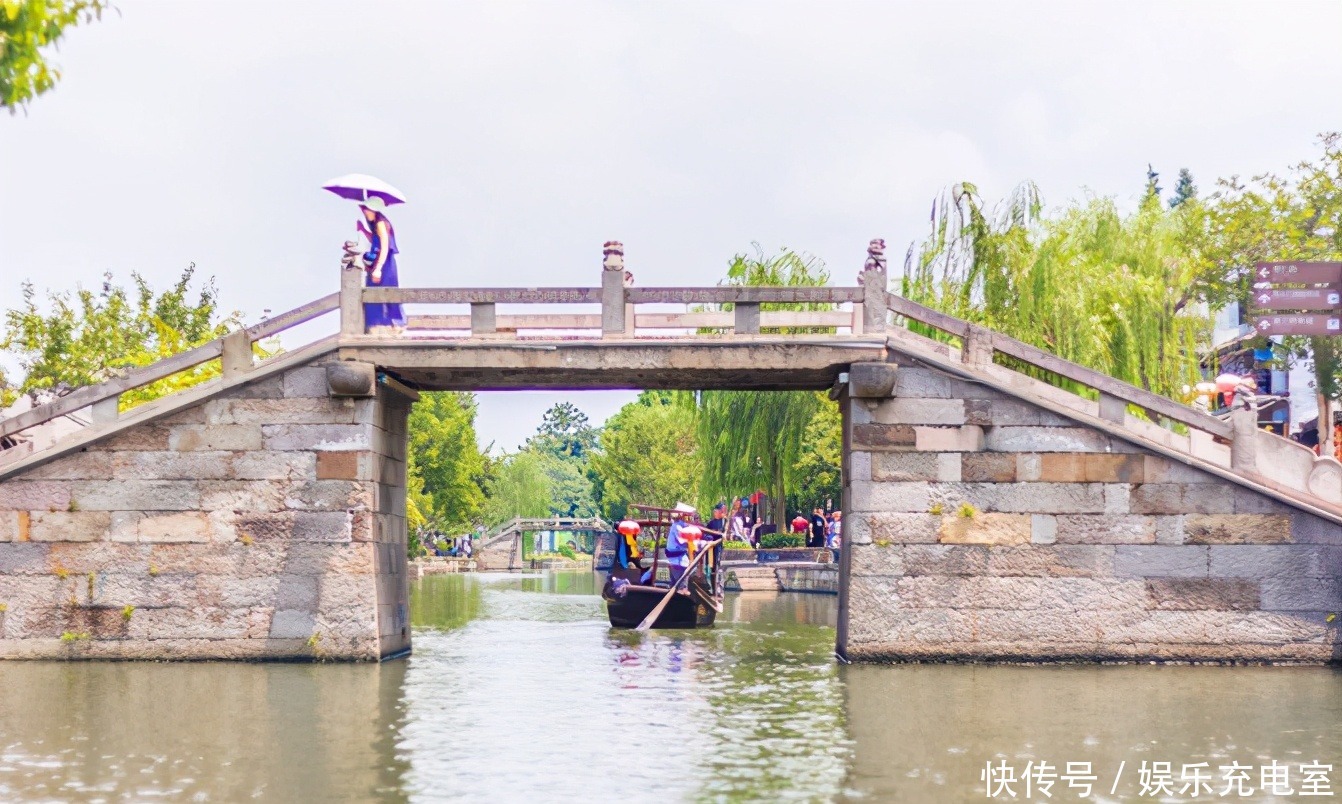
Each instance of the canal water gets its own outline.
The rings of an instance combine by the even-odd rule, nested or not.
[[[1342,793],[1342,670],[1321,668],[904,666],[838,666],[832,658],[834,597],[759,593],[730,596],[716,629],[641,635],[608,629],[594,577],[584,572],[535,575],[432,576],[413,586],[414,656],[380,665],[101,663],[0,663],[0,801],[632,801],[975,801],[1010,769],[1018,782],[995,790],[1000,801],[1182,801],[1181,766],[1206,762],[1214,794],[1226,787],[1221,766],[1246,765],[1255,793],[1238,800],[1296,800],[1304,777],[1301,765],[1326,764],[1335,801]],[[1061,777],[1070,763],[1088,762],[1043,795],[1020,782],[1027,764],[1045,762]],[[1141,763],[1172,762],[1173,794],[1141,795]],[[1259,788],[1261,768],[1275,762],[1288,768],[1293,795],[1273,798]]]

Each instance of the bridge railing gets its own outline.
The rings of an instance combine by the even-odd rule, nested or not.
[[[366,334],[363,305],[381,303],[469,306],[469,313],[408,316],[407,327],[413,334],[431,331],[475,338],[515,338],[520,331],[562,331],[606,338],[636,338],[640,330],[720,330],[727,335],[757,335],[770,328],[845,329],[859,335],[883,331],[884,311],[883,287],[782,287],[734,286],[637,288],[624,268],[622,246],[613,241],[605,246],[601,287],[473,288],[365,288],[362,271],[348,268],[342,273],[341,302],[341,338],[378,337],[378,333]],[[499,314],[498,305],[583,304],[600,307],[596,312]],[[732,309],[675,312],[638,310],[639,304],[732,305]],[[799,303],[832,306],[839,309],[800,311],[762,311],[761,306],[772,303]]]
[[[122,394],[151,384],[217,359],[221,361],[221,376],[227,379],[248,372],[257,365],[254,345],[258,342],[338,309],[340,300],[339,294],[334,293],[249,327],[237,330],[210,342],[143,367],[134,369],[99,384],[78,388],[67,394],[14,416],[0,420],[0,437],[8,437],[56,418],[90,408],[93,424],[99,424],[114,421],[120,414],[120,401]]]

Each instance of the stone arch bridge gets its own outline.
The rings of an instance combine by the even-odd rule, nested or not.
[[[844,411],[844,529],[837,652],[852,660],[1151,660],[1327,662],[1342,659],[1342,464],[1256,428],[1252,410],[1220,420],[888,293],[884,262],[876,243],[856,287],[635,288],[629,285],[618,244],[608,244],[599,287],[493,289],[360,287],[361,271],[344,271],[339,292],[214,342],[0,421],[0,634],[0,657],[14,658],[286,659],[375,660],[409,651],[405,538],[405,419],[418,390],[634,388],[828,389]],[[126,391],[218,359],[220,378],[123,411],[117,400]],[[325,314],[339,314],[339,333],[257,362],[253,343]],[[364,334],[362,302],[435,306],[398,335]],[[760,306],[780,302],[817,303],[824,312],[769,312]],[[1079,395],[1034,378],[1043,375],[1069,380]],[[554,313],[553,304],[587,311]]]

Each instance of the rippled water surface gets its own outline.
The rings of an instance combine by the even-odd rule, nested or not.
[[[0,800],[534,801],[984,801],[983,763],[1090,761],[1099,777],[1093,800],[1141,800],[1135,770],[1141,761],[1223,764],[1333,762],[1332,788],[1342,796],[1342,671],[1320,668],[837,666],[832,658],[834,597],[750,594],[730,597],[716,629],[641,635],[609,629],[593,575],[555,572],[541,576],[436,576],[413,587],[414,656],[380,665],[97,664],[7,663],[0,666]],[[1081,801],[1074,791],[1054,788],[1052,801]]]

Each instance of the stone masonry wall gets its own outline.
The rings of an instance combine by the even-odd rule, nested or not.
[[[1124,660],[1329,662],[1342,658],[1342,528],[1223,479],[1153,454],[1012,397],[926,369],[899,367],[890,400],[846,400],[845,439],[852,445],[847,465],[844,558],[850,579],[841,599],[840,652],[853,660]]]
[[[405,619],[404,424],[408,404],[399,394],[380,388],[376,398],[330,398],[324,365],[297,368],[242,386],[150,424],[135,427],[0,483],[0,658],[282,659],[317,658],[372,660],[408,647]]]

